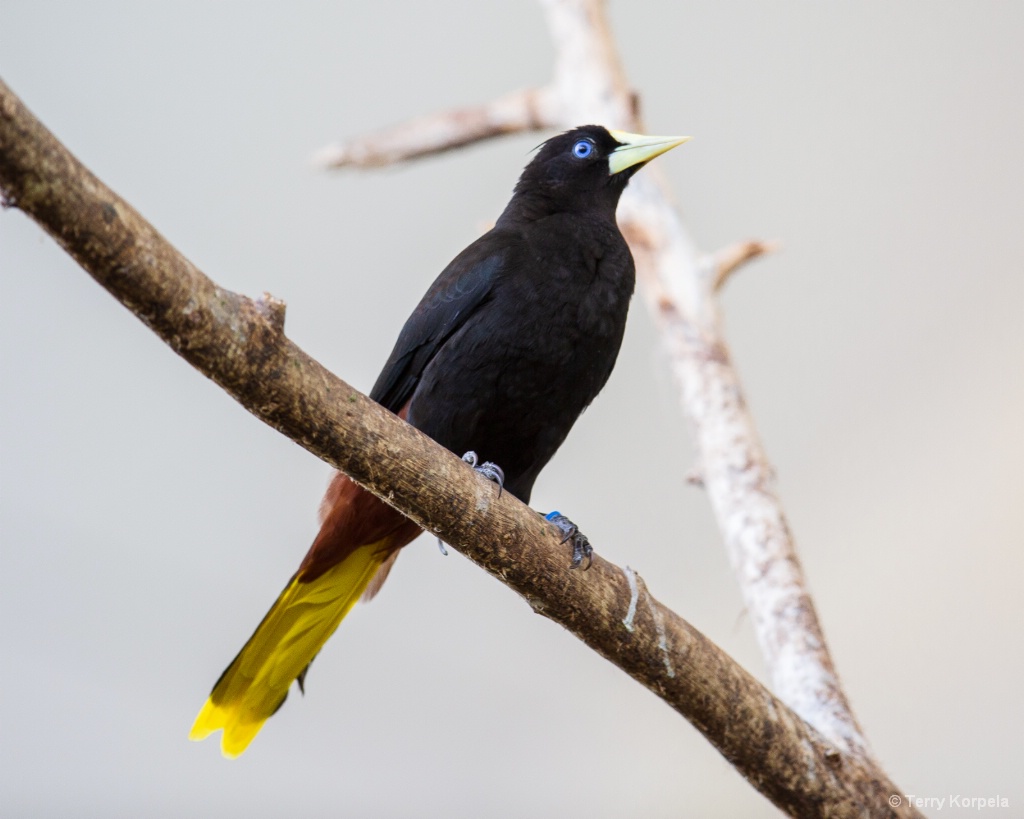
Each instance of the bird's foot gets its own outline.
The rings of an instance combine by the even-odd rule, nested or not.
[[[496,464],[492,462],[485,462],[478,465],[478,455],[473,451],[469,451],[462,456],[462,460],[469,464],[474,470],[498,485],[498,498],[502,494],[505,476],[503,470]]]
[[[571,565],[573,569],[580,567],[584,558],[588,561],[583,570],[589,569],[592,564],[593,549],[588,539],[571,520],[556,510],[545,516],[546,520],[554,524],[563,534],[562,542],[563,544],[571,540],[573,547],[573,554]]]

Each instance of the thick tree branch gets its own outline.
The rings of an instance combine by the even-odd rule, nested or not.
[[[663,176],[655,166],[633,180],[619,205],[619,222],[636,258],[640,289],[660,331],[680,393],[681,405],[693,431],[700,462],[700,482],[707,490],[777,695],[844,751],[868,759],[871,753],[843,691],[820,626],[782,506],[774,487],[774,472],[763,449],[728,350],[715,293],[741,263],[772,248],[753,241],[705,264],[680,222]],[[553,106],[544,120],[561,129],[592,121],[632,131],[641,130],[635,95],[630,89],[616,51],[602,0],[541,0],[557,51],[554,79],[546,91]],[[468,131],[458,131],[458,112],[434,117],[449,124],[448,143],[433,143],[431,153],[466,144],[478,138]],[[389,132],[411,146],[420,144],[414,121]]]
[[[495,488],[456,457],[325,370],[283,335],[284,305],[270,296],[254,301],[217,286],[174,249],[150,224],[87,170],[38,122],[11,91],[0,81],[0,189],[7,204],[17,206],[50,233],[92,276],[195,367],[219,384],[244,407],[439,536],[525,598],[535,610],[562,625],[659,696],[693,723],[739,770],[780,807],[796,816],[895,816],[886,799],[897,789],[863,760],[843,754],[774,697],[718,647],[651,596],[640,578],[597,557],[590,571],[569,571],[567,552],[550,524],[506,493],[498,498]]]

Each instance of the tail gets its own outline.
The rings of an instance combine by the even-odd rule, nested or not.
[[[375,585],[378,589],[398,550],[418,534],[420,528],[339,474],[328,491],[323,510],[323,526],[303,564],[230,666],[224,671],[196,719],[188,737],[198,741],[223,728],[221,747],[224,757],[235,758],[242,754],[266,721],[282,706],[293,679],[302,682],[306,668],[380,571]]]

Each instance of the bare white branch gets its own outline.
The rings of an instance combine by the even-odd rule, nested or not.
[[[719,268],[700,263],[685,233],[655,184],[637,185],[639,195],[629,201],[629,209],[619,215],[631,244],[644,285],[641,290],[660,330],[680,394],[681,405],[693,431],[702,479],[720,528],[776,694],[806,720],[845,752],[869,759],[867,744],[845,697],[826,645],[775,486],[774,472],[764,452],[725,341],[714,293]]]
[[[329,145],[317,152],[313,159],[314,164],[326,168],[357,167],[379,167],[446,151],[488,138],[513,133],[553,127],[551,94],[547,88],[516,90],[485,105],[462,108],[419,117],[378,132]]]

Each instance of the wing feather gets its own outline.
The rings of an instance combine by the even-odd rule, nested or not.
[[[504,264],[505,251],[493,252],[493,244],[481,242],[486,236],[471,245],[444,269],[407,321],[369,396],[392,412],[397,412],[410,400],[424,370],[442,346],[487,300]]]

